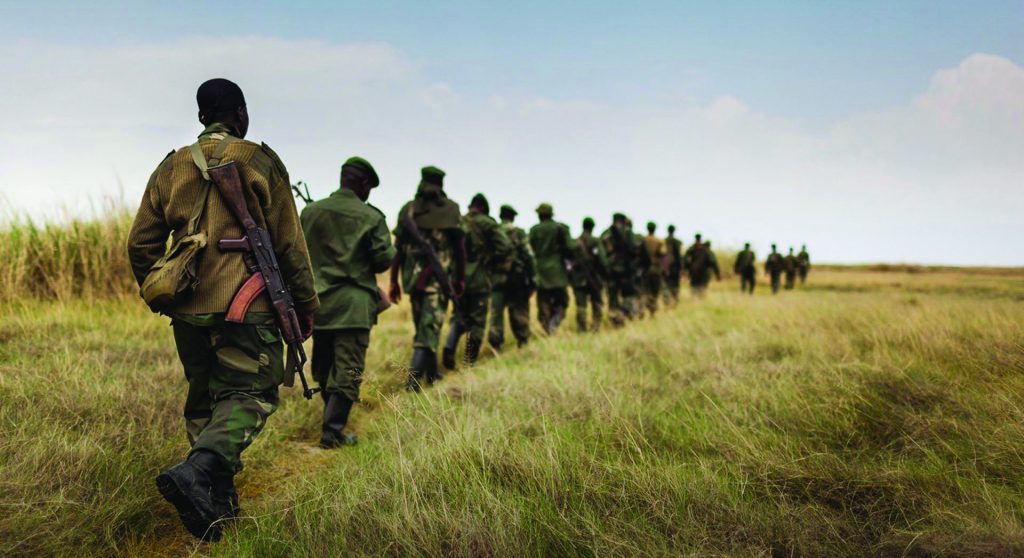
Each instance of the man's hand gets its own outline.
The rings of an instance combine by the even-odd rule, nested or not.
[[[389,287],[388,296],[392,303],[395,304],[399,303],[401,299],[401,290],[399,284],[396,282],[391,282]]]
[[[309,339],[313,333],[314,321],[314,313],[309,313],[307,314],[300,314],[299,317],[300,328],[303,340]]]

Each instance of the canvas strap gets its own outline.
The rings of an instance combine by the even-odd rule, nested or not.
[[[229,135],[215,134],[210,136],[220,140],[208,162],[205,157],[198,141],[189,147],[194,162],[200,171],[204,180],[201,186],[201,192],[197,199],[189,220],[187,230],[187,236],[196,234],[201,219],[208,199],[211,183],[208,171],[209,167],[219,165],[227,146],[238,139]]]

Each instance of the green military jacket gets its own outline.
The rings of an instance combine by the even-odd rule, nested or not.
[[[503,272],[508,270],[513,252],[513,246],[504,229],[492,218],[486,214],[470,211],[462,217],[462,226],[466,236],[466,292],[479,293],[489,292],[492,287],[491,280],[491,272],[495,270]]]
[[[771,252],[765,262],[765,272],[771,274],[776,274],[782,272],[784,265],[783,256],[777,252]]]
[[[276,154],[266,145],[239,139],[227,146],[221,160],[236,162],[243,183],[247,206],[255,221],[268,232],[272,240],[282,275],[300,313],[313,312],[319,306],[305,240],[302,232],[286,168]],[[186,233],[188,221],[202,193],[204,180],[190,153],[187,147],[168,154],[151,176],[129,233],[127,244],[130,266],[140,286],[151,268],[163,255],[168,246],[168,239],[177,240]],[[213,187],[207,191],[198,230],[207,233],[208,243],[198,264],[198,283],[193,294],[169,311],[174,316],[202,316],[204,320],[215,318],[226,312],[238,288],[252,275],[241,253],[220,251],[216,246],[218,240],[240,238],[245,232]],[[213,123],[199,135],[198,144],[208,160],[223,138],[231,134],[224,124]],[[268,297],[260,296],[249,310],[257,315],[271,311]]]
[[[376,208],[360,200],[352,190],[339,189],[327,198],[313,202],[303,210],[300,219],[307,242],[314,272],[314,282],[321,306],[315,316],[315,328],[320,329],[369,328],[376,324],[379,298],[376,275],[387,269],[395,253],[384,215]]]
[[[571,243],[571,235],[567,226],[549,218],[543,220],[532,228],[529,233],[529,240],[535,256],[537,268],[538,289],[553,289],[564,288],[569,285],[569,279],[564,262],[572,257]]]
[[[810,264],[809,255],[806,251],[802,250],[797,256],[797,260],[800,268],[806,270],[810,268]]]
[[[796,272],[798,268],[798,264],[796,256],[789,254],[783,258],[784,264],[783,268],[786,273],[791,273]]]
[[[625,229],[619,230],[613,224],[601,234],[601,241],[604,246],[608,263],[607,269],[611,273],[618,275],[628,274],[634,265],[636,249],[631,232]]]
[[[491,283],[493,288],[503,287],[510,281],[516,282],[515,286],[520,287],[536,284],[536,265],[534,256],[526,231],[510,222],[502,222],[500,226],[508,238],[512,246],[512,252],[507,270],[494,267],[491,272]]]
[[[440,187],[422,183],[415,199],[403,206],[399,215],[412,209],[420,232],[435,251],[441,264],[447,270],[452,281],[458,280],[453,270],[459,243],[463,241],[464,236],[459,217],[460,212],[458,204],[446,197]],[[419,292],[438,292],[442,290],[435,273],[425,273],[427,265],[427,257],[412,239],[412,235],[402,227],[400,221],[394,232],[400,255],[403,290],[408,293]],[[426,190],[432,197],[423,196]]]
[[[754,252],[750,250],[742,250],[737,254],[734,266],[734,273],[749,273],[755,271],[755,265],[756,257]]]
[[[574,241],[572,264],[571,281],[573,288],[585,288],[590,286],[599,287],[603,282],[608,265],[608,258],[604,243],[597,237],[585,231]],[[596,281],[597,285],[591,285],[591,278]]]
[[[670,236],[665,238],[666,258],[666,266],[669,274],[677,275],[681,272],[682,266],[682,247],[683,243],[676,237]]]
[[[718,266],[717,259],[711,250],[704,243],[691,245],[684,254],[683,263],[691,278],[704,278],[709,276],[712,271],[718,274]]]

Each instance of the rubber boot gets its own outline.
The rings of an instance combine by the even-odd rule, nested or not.
[[[223,520],[231,520],[240,516],[241,512],[238,500],[238,495],[234,483],[234,474],[224,468],[212,475],[213,486],[210,496],[216,512],[219,518]]]
[[[428,385],[432,385],[444,378],[438,366],[438,362],[435,352],[428,350],[426,350],[425,360],[426,372],[426,377]]]
[[[324,412],[322,427],[322,436],[319,444],[321,448],[332,449],[347,445],[354,445],[358,442],[354,435],[342,433],[346,424],[354,402],[343,394],[339,393],[332,393],[328,399]]]
[[[457,367],[455,356],[458,343],[463,333],[462,327],[458,321],[454,321],[451,325],[442,354],[442,362],[445,368],[449,370],[455,370]]]
[[[429,373],[428,363],[428,357],[434,353],[424,348],[414,348],[411,360],[408,381],[406,387],[406,391],[416,392],[420,392],[426,375]]]
[[[467,342],[465,357],[466,364],[470,366],[475,364],[478,359],[481,350],[482,340],[475,340],[471,338]]]
[[[210,496],[213,486],[212,477],[224,469],[219,457],[211,452],[204,450],[196,450],[186,460],[171,467],[156,477],[156,486],[167,501],[174,505],[184,526],[194,537],[207,541],[218,541],[221,535],[221,526],[217,521],[219,516]]]

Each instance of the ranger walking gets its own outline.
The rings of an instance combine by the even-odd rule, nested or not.
[[[440,333],[449,300],[457,304],[455,297],[461,296],[464,286],[466,266],[465,243],[459,206],[447,197],[443,189],[444,170],[429,165],[421,170],[421,179],[415,198],[404,206],[399,215],[399,224],[395,231],[397,253],[392,262],[389,295],[394,303],[400,300],[402,289],[399,284],[399,274],[405,291],[410,295],[415,333],[407,390],[419,392],[424,381],[430,385],[441,378],[436,353],[440,340]]]
[[[197,94],[200,121],[205,127],[195,144],[169,153],[151,176],[128,237],[128,253],[133,273],[150,308],[170,316],[177,350],[189,388],[184,407],[185,426],[191,448],[187,459],[162,472],[155,481],[164,498],[173,504],[190,534],[208,541],[220,538],[220,519],[236,517],[239,509],[233,479],[243,466],[240,454],[251,444],[279,405],[278,387],[285,379],[282,337],[266,295],[249,299],[251,304],[230,321],[225,317],[240,286],[251,283],[254,275],[242,254],[210,245],[244,236],[234,212],[248,210],[260,233],[268,235],[274,250],[259,254],[265,261],[275,257],[281,280],[293,303],[303,337],[312,332],[313,314],[319,305],[308,256],[285,165],[269,147],[244,140],[250,122],[243,93],[237,85],[225,79],[212,79],[199,86]],[[223,162],[231,162],[241,176],[242,208],[226,205],[219,187],[212,184],[208,170]],[[169,236],[175,244],[166,251]]]
[[[765,271],[770,277],[770,281],[772,293],[775,294],[778,292],[780,285],[780,277],[784,269],[785,265],[782,255],[777,252],[776,244],[771,244],[772,251],[766,259],[765,264]]]
[[[472,199],[467,212],[462,219],[462,227],[465,235],[466,257],[466,285],[462,300],[462,315],[452,315],[449,324],[449,332],[442,355],[442,362],[450,370],[456,369],[455,354],[460,337],[468,330],[468,337],[465,355],[466,362],[471,365],[475,363],[482,347],[487,321],[488,306],[491,295],[491,274],[495,271],[503,272],[508,270],[512,246],[503,228],[489,216],[489,202],[483,194],[478,193]]]
[[[741,277],[741,293],[746,293],[753,294],[756,282],[756,255],[750,248],[750,243],[746,243],[743,250],[738,253],[734,265],[734,272]]]
[[[613,325],[620,326],[624,323],[629,313],[626,307],[626,294],[631,287],[633,273],[632,268],[635,257],[635,247],[626,226],[627,217],[621,213],[614,213],[612,225],[601,234],[601,242],[605,249],[608,261],[607,276],[608,310],[609,318]]]
[[[513,225],[517,212],[510,205],[503,205],[500,209],[501,226],[512,245],[511,263],[507,271],[496,269],[492,271],[491,320],[488,336],[489,343],[496,350],[500,350],[504,342],[504,316],[506,307],[512,332],[520,348],[527,343],[530,335],[529,324],[530,298],[536,290],[535,260],[526,231]]]
[[[315,284],[321,304],[314,321],[312,368],[314,377],[321,387],[324,409],[320,446],[327,449],[356,443],[356,436],[342,432],[354,403],[358,401],[371,329],[377,322],[378,309],[382,302],[375,275],[388,269],[395,253],[384,215],[375,207],[367,203],[371,190],[379,185],[379,178],[369,162],[359,157],[352,157],[342,165],[339,189],[326,198],[309,204],[301,213],[301,221],[313,265]]]
[[[784,259],[785,283],[785,290],[792,290],[795,285],[796,276],[798,271],[798,262],[797,258],[794,254],[794,249],[790,246],[788,255]]]
[[[801,285],[804,285],[811,265],[809,255],[806,248],[806,245],[803,245],[801,250],[797,256],[799,275]]]
[[[538,281],[537,298],[538,318],[546,333],[551,334],[557,329],[565,315],[568,302],[568,277],[565,264],[572,256],[570,231],[566,225],[553,220],[553,207],[547,203],[543,203],[536,209],[540,222],[529,231],[529,240],[536,258]]]
[[[588,302],[592,313],[592,323],[589,330],[594,332],[599,329],[602,317],[603,299],[602,293],[607,265],[607,256],[603,243],[593,235],[595,224],[593,218],[587,217],[583,220],[583,233],[574,241],[571,277],[576,308],[577,325],[580,332],[588,331],[587,320]]]
[[[703,242],[701,234],[697,233],[693,244],[686,250],[683,260],[684,267],[688,271],[691,290],[691,294],[697,298],[703,298],[712,274],[720,280],[720,272],[716,257],[710,249],[710,243]]]
[[[668,226],[668,236],[664,239],[666,253],[665,272],[665,286],[664,295],[665,303],[669,305],[674,305],[678,302],[681,279],[682,267],[682,241],[675,237],[675,232],[676,228],[673,224]]]
[[[662,284],[662,279],[665,269],[666,250],[664,241],[655,234],[657,226],[655,222],[651,221],[647,223],[648,234],[643,239],[643,244],[646,254],[646,265],[642,279],[641,290],[643,301],[647,311],[652,318],[658,309],[658,300],[661,294]]]

